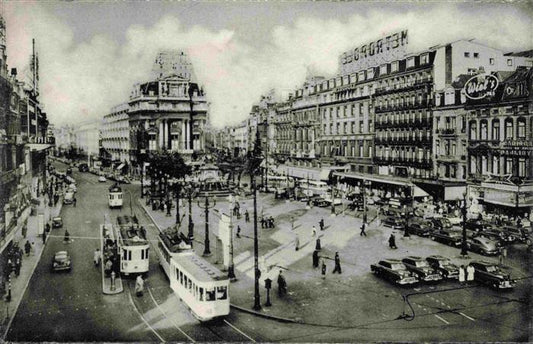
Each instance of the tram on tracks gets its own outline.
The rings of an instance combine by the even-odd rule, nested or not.
[[[196,254],[193,250],[188,238],[182,233],[178,233],[177,229],[170,228],[160,232],[157,250],[160,264],[169,279],[171,289],[187,306],[195,317],[201,321],[207,321],[230,314],[229,291],[229,278],[217,268]]]
[[[120,271],[123,276],[129,276],[142,274],[146,274],[149,270],[149,244],[144,227],[140,226],[136,218],[128,215],[117,216],[116,234],[118,249],[118,254],[120,261]]]
[[[108,202],[109,208],[121,208],[123,204],[123,193],[122,189],[118,184],[114,184],[109,188],[108,197]]]

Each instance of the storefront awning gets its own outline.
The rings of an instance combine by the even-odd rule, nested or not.
[[[54,146],[55,145],[47,144],[39,144],[35,143],[33,144],[26,144],[26,148],[27,147],[32,151],[41,151],[45,150]]]
[[[118,170],[120,170],[125,166],[124,163],[122,163],[117,167],[115,168]]]

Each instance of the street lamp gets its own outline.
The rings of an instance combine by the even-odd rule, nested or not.
[[[198,206],[203,209],[204,209],[205,213],[205,232],[204,249],[203,256],[210,256],[211,254],[210,248],[209,231],[209,209],[213,208],[216,204],[216,200],[214,198],[212,202],[209,202],[209,198],[207,193],[205,197],[205,202],[203,206],[201,204],[199,200],[198,202]]]
[[[466,237],[466,232],[467,212],[467,203],[466,196],[467,194],[465,190],[462,195],[463,195],[463,199],[462,214],[463,218],[462,227],[462,240],[461,251],[461,255],[464,259],[468,257],[468,253]]]
[[[403,212],[405,222],[404,225],[404,237],[410,237],[408,228],[410,212],[407,205],[404,205],[404,214]]]
[[[254,305],[253,310],[259,310],[261,309],[259,289],[259,279],[258,256],[258,243],[257,208],[257,190],[255,178],[255,174],[251,173],[251,184],[253,192],[254,219],[254,283]]]
[[[144,172],[144,162],[141,161],[141,199],[144,198],[144,178],[143,180]]]
[[[180,181],[176,181],[174,185],[175,190],[176,202],[176,224],[179,225],[181,224],[180,217],[180,198],[181,190],[182,186]]]
[[[165,186],[166,199],[167,209],[167,216],[170,216],[171,214],[171,205],[169,192],[171,187],[172,181],[169,180],[169,175],[167,174],[164,176],[166,177],[165,180],[166,181]]]
[[[191,244],[194,238],[194,225],[192,219],[192,197],[194,190],[190,183],[185,190],[187,190],[188,206],[188,237],[191,242]]]

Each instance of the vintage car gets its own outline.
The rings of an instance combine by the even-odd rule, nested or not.
[[[420,257],[414,256],[409,256],[401,260],[408,270],[412,272],[417,276],[419,280],[427,282],[434,281],[439,281],[443,279],[442,275],[438,271],[431,267],[427,261]]]
[[[431,227],[428,226],[423,223],[419,222],[410,222],[408,226],[408,230],[410,234],[414,234],[423,237],[427,237],[430,235],[431,231]]]
[[[52,271],[62,271],[64,270],[71,271],[72,267],[71,262],[71,258],[68,252],[66,251],[60,251],[56,252],[52,259]]]
[[[89,167],[88,164],[84,163],[82,163],[78,165],[78,170],[81,172],[87,172],[89,171]]]
[[[450,229],[454,226],[453,225],[448,218],[442,217],[437,217],[432,219],[433,227],[436,229],[446,229],[444,230]]]
[[[469,264],[474,267],[474,280],[483,284],[488,285],[496,289],[510,289],[514,287],[515,281],[511,279],[510,274],[504,271],[496,264],[490,262],[484,261],[474,261]]]
[[[418,282],[418,280],[416,276],[406,268],[406,266],[400,260],[396,259],[386,259],[371,265],[371,270],[375,275],[390,281],[399,285],[403,285],[414,284]]]
[[[430,255],[426,259],[430,266],[437,270],[444,278],[451,279],[458,279],[459,275],[459,268],[451,262],[449,258],[443,256],[437,255]]]
[[[478,236],[476,237],[467,239],[467,246],[470,251],[479,253],[485,255],[494,255],[498,254],[500,245],[499,240],[489,238],[482,236]]]
[[[489,228],[481,231],[476,231],[478,232],[473,233],[472,238],[481,237],[479,236],[484,237],[492,239],[497,241],[501,243],[502,244],[510,244],[516,241],[517,239],[514,235],[508,232],[499,230],[497,229]]]
[[[386,218],[382,220],[383,225],[395,229],[399,230],[404,229],[405,225],[405,221],[403,218],[399,217],[387,216]]]
[[[451,230],[438,229],[431,232],[430,237],[432,240],[443,243],[447,245],[453,246],[457,247],[461,245],[462,241],[462,235],[460,232]]]
[[[74,193],[71,191],[67,191],[64,196],[63,203],[66,204],[73,204],[74,198]]]
[[[502,227],[503,231],[511,235],[516,238],[517,241],[531,245],[531,234],[526,228],[522,228],[515,225],[506,225]]]
[[[107,180],[105,176],[104,175],[100,175],[98,178],[98,181],[101,182],[106,182]]]
[[[57,216],[52,219],[52,227],[55,228],[61,228],[63,226],[63,222],[61,217]]]

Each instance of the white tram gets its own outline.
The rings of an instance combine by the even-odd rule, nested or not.
[[[170,261],[170,286],[177,295],[189,308],[194,316],[201,321],[208,321],[214,318],[228,315],[230,310],[229,289],[229,280],[227,276],[211,264],[191,251],[172,257]]]
[[[109,188],[108,199],[108,203],[110,208],[114,208],[116,207],[121,208],[123,204],[123,192],[121,188],[118,184],[114,184]]]
[[[137,219],[127,215],[117,217],[116,235],[117,239],[118,251],[120,262],[120,272],[125,276],[143,274],[149,272],[149,241],[147,240],[145,228],[139,225]]]
[[[170,281],[170,285],[174,292],[189,308],[194,316],[201,321],[206,321],[229,314],[230,307],[229,302],[229,280],[226,275],[208,262],[194,253],[188,239],[174,228],[168,228],[160,233],[157,251],[160,264]]]

